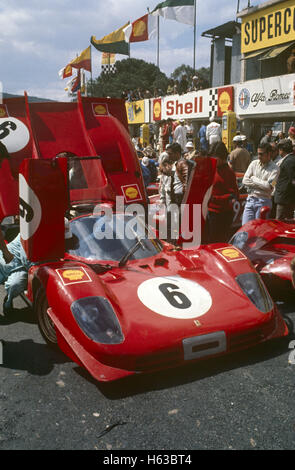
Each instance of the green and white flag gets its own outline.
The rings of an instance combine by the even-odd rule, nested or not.
[[[156,15],[160,15],[166,19],[172,19],[180,22],[185,24],[194,25],[194,8],[195,0],[167,0],[158,4],[155,8],[150,14]]]

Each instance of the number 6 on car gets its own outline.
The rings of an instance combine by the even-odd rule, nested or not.
[[[196,318],[202,316],[211,308],[212,300],[210,293],[206,289],[196,282],[177,276],[168,276],[166,277],[157,277],[144,281],[138,288],[138,297],[144,305],[157,314],[177,319],[185,319]]]

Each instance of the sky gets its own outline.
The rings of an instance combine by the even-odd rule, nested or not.
[[[89,46],[92,34],[99,39],[119,28],[129,21],[134,21],[147,13],[147,8],[153,10],[160,0],[7,0],[0,0],[0,79],[4,92],[22,95],[26,90],[28,95],[68,102],[69,98],[65,89],[67,79],[61,80],[58,75],[58,71]],[[160,17],[160,42],[159,67],[169,77],[175,68],[183,64],[193,66],[193,53],[194,27],[171,20],[166,20]],[[196,68],[208,67],[210,63],[210,39],[201,37],[203,32],[231,20],[235,20],[238,0],[197,0]],[[157,39],[130,44],[130,57],[157,64]],[[95,79],[101,72],[101,53],[92,47],[92,75]],[[248,5],[248,0],[240,0],[240,10]],[[263,3],[259,0],[252,0],[251,5]],[[117,60],[124,59],[128,56],[117,55]],[[86,79],[90,78],[90,74],[86,71]]]

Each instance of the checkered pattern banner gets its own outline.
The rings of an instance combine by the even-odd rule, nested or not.
[[[105,65],[101,65],[101,72],[102,74],[107,73],[109,74],[114,73],[116,72],[116,68],[115,64],[103,64]]]
[[[212,116],[217,116],[218,110],[218,89],[216,88],[214,89],[210,89],[209,96],[209,118]]]

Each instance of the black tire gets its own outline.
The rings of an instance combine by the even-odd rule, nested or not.
[[[37,317],[38,326],[42,336],[46,342],[49,346],[55,349],[59,349],[54,324],[48,315],[47,310],[49,307],[45,291],[43,287],[40,287],[37,292],[34,301],[34,310]]]

